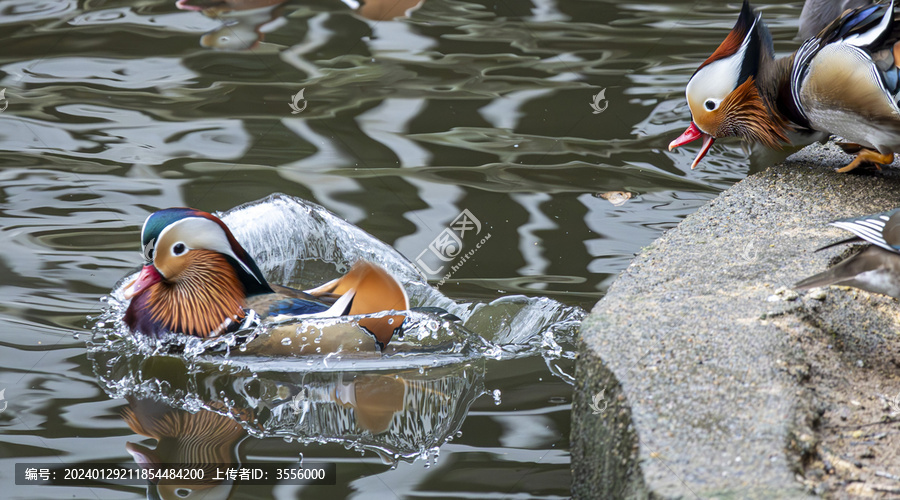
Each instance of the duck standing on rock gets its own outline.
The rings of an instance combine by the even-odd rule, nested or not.
[[[900,151],[900,111],[896,102],[900,89],[900,32],[893,2],[849,11],[806,42],[792,55],[775,60],[771,37],[765,24],[745,0],[737,22],[724,41],[692,76],[686,88],[686,95],[693,121],[686,131],[669,145],[670,150],[699,138],[703,139],[701,150],[692,164],[693,169],[707,153],[715,139],[732,136],[773,148],[809,143],[835,133],[851,142],[844,150],[857,153],[856,158],[838,172],[848,172],[863,164],[885,165],[892,163],[895,151]]]
[[[369,314],[393,310],[409,310],[408,298],[402,286],[383,269],[372,263],[360,261],[344,276],[311,290],[303,291],[268,283],[255,262],[236,240],[227,226],[213,214],[190,208],[170,208],[155,212],[146,219],[141,234],[145,263],[138,277],[124,288],[124,297],[131,300],[124,319],[131,331],[158,338],[169,333],[179,333],[206,338],[237,329],[251,310],[261,317],[279,321],[286,318],[329,317]],[[383,348],[402,327],[404,314],[359,319],[359,326],[374,338],[373,347]]]
[[[873,244],[864,250],[842,261],[828,270],[805,279],[793,285],[795,290],[802,290],[829,285],[848,286],[859,288],[867,291],[900,298],[900,208],[872,215],[836,221],[830,224],[855,233],[856,236],[825,246],[819,250],[841,244],[866,241]]]

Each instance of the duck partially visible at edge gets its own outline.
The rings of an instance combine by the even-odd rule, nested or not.
[[[817,34],[846,11],[856,9],[873,5],[875,2],[868,0],[808,0],[804,3],[799,20],[799,27],[797,37],[800,40],[806,40]]]
[[[795,284],[793,289],[800,290],[832,285],[849,286],[900,299],[900,208],[881,213],[836,221],[831,224],[854,233],[856,236],[826,246],[819,250],[846,243],[867,242],[873,244],[860,252],[847,258],[825,271],[805,279]]]
[[[721,45],[700,66],[687,84],[686,96],[693,120],[684,133],[669,144],[670,150],[700,138],[704,141],[691,167],[696,167],[717,139],[732,136],[773,148],[807,144],[836,134],[851,142],[844,149],[858,154],[852,162],[837,171],[846,172],[865,164],[886,165],[893,161],[895,151],[900,151],[900,111],[897,104],[900,82],[900,29],[893,2],[849,11],[806,42],[790,56],[775,59],[771,36],[763,21],[745,0],[736,24]]]

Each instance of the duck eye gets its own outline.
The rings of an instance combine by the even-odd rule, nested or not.
[[[709,99],[705,101],[704,105],[707,110],[711,111],[716,109],[718,105],[718,103],[712,99]]]
[[[172,246],[172,254],[175,256],[179,256],[183,254],[187,249],[186,245],[183,243],[179,242]]]

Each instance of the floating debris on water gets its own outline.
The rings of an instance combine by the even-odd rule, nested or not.
[[[633,193],[622,191],[609,191],[611,192],[598,193],[594,196],[604,199],[608,201],[615,206],[619,206],[624,205],[627,201],[633,197]]]

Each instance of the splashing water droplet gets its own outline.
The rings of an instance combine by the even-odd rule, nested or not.
[[[291,342],[292,342],[290,338],[284,338],[283,340],[282,338],[281,344],[286,346],[291,344]]]
[[[501,392],[499,389],[495,389],[492,393],[495,405],[500,405],[501,403]]]

